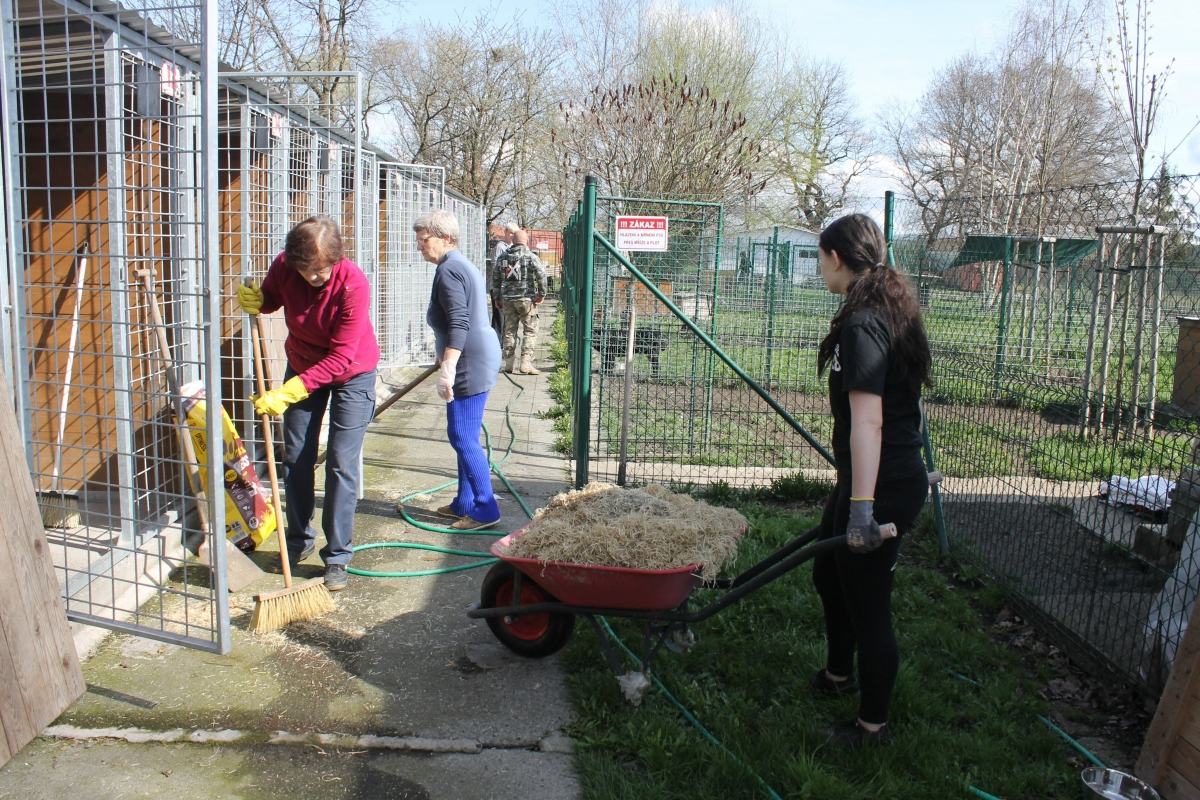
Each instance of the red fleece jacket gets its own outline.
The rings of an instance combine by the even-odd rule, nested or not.
[[[347,258],[334,266],[330,279],[320,287],[312,286],[287,264],[283,252],[273,262],[261,287],[264,300],[260,313],[270,313],[282,307],[289,333],[285,346],[288,363],[310,393],[321,387],[343,383],[356,376],[375,369],[380,359],[380,351],[370,319],[370,284],[361,269]]]

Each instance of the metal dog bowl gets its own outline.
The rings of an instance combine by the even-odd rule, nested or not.
[[[1161,800],[1160,795],[1144,782],[1133,776],[1114,770],[1093,767],[1083,770],[1081,777],[1089,792],[1089,797],[1098,798],[1102,800]]]

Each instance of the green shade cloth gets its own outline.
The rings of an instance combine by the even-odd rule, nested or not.
[[[987,236],[969,235],[950,268],[971,264],[1001,261],[1005,260],[1005,242],[1010,237],[1000,236]],[[1095,252],[1098,242],[1094,239],[1082,239],[1060,238],[1054,243],[1044,243],[1042,247],[1041,265],[1048,266],[1053,262],[1057,266],[1066,266],[1074,263]],[[1037,242],[1018,242],[1014,241],[1012,252],[1013,262],[1024,264],[1034,264],[1037,260]]]

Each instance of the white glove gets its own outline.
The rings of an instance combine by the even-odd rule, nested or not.
[[[443,361],[440,367],[438,379],[436,385],[436,390],[439,397],[447,402],[451,402],[454,397],[453,387],[455,380],[455,365]]]

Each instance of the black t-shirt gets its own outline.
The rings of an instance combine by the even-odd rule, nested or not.
[[[831,408],[834,419],[833,452],[840,471],[849,471],[851,466],[850,443],[851,420],[850,391],[857,390],[881,396],[883,400],[882,444],[879,480],[904,477],[919,468],[922,443],[920,389],[909,381],[906,367],[893,351],[891,331],[886,319],[873,309],[865,308],[856,311],[844,322],[830,367],[829,382]]]

